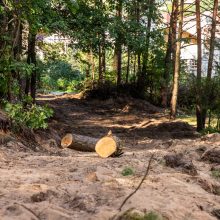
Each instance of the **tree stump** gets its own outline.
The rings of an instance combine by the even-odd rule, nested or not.
[[[90,137],[81,135],[71,134],[67,134],[62,138],[61,143],[62,148],[69,148],[80,151],[89,152],[96,152],[100,157],[105,158],[112,156],[118,156],[122,153],[121,146],[121,140],[115,136],[114,137],[111,131],[108,134],[100,139]]]

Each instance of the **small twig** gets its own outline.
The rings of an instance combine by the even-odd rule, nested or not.
[[[29,212],[39,220],[40,220],[39,216],[38,216],[30,209],[24,205],[23,204],[15,203],[13,203],[22,207]]]
[[[149,173],[152,160],[153,160],[154,154],[152,154],[149,161],[147,169],[144,176],[143,177],[137,188],[130,194],[128,195],[122,203],[120,207],[119,206],[119,210],[120,212],[122,208],[128,200],[129,199],[139,190],[144,181],[148,175]]]

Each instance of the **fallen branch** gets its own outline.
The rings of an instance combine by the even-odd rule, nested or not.
[[[32,214],[36,219],[40,220],[39,216],[36,215],[34,211],[33,211],[29,208],[22,204],[14,202],[16,203],[13,204],[21,206],[23,208]]]
[[[144,176],[138,186],[132,193],[128,195],[122,203],[120,207],[119,206],[119,211],[123,210],[122,209],[122,208],[128,200],[129,199],[139,190],[144,181],[148,175],[150,170],[151,165],[154,155],[155,154],[152,154],[149,161],[147,169]]]

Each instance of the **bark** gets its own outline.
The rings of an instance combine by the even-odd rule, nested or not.
[[[180,14],[178,32],[178,40],[176,44],[175,64],[174,72],[173,85],[173,86],[171,102],[171,109],[170,116],[173,120],[174,119],[176,118],[177,106],[178,92],[179,86],[179,82],[180,64],[181,46],[182,31],[183,21],[183,20],[184,1],[185,0],[181,0],[180,5]]]
[[[177,29],[178,13],[179,13],[178,10],[179,12],[178,8],[179,0],[174,0],[173,3],[173,8],[174,6],[173,13],[173,17],[172,32],[172,56],[173,54],[172,59],[173,67],[175,66],[175,62],[176,58],[175,59],[176,53],[176,48],[177,44],[176,44]],[[174,67],[173,70],[174,72]]]
[[[95,66],[94,57],[92,49],[90,51],[90,61],[91,67],[92,79],[93,83],[95,79]]]
[[[102,72],[103,76],[105,76],[106,70],[106,50],[105,46],[106,42],[106,36],[104,32],[103,31],[102,38],[102,63],[101,61],[102,67]],[[104,80],[104,77],[103,78]]]
[[[36,34],[34,34],[30,32],[29,34],[28,45],[28,53],[27,62],[28,64],[32,64],[36,67]],[[28,94],[29,93],[29,89],[30,87],[30,92],[31,96],[33,100],[33,102],[35,102],[36,94],[36,84],[37,76],[36,69],[34,68],[32,71],[30,79],[29,76],[27,80],[26,90],[26,94]]]
[[[201,92],[201,88],[202,62],[202,51],[201,32],[201,19],[200,4],[200,0],[196,0],[196,19],[197,37],[197,80],[196,103],[196,107],[197,125],[197,131],[200,131],[204,129],[205,128],[204,113],[203,107],[201,102],[202,102]]]
[[[141,80],[139,84],[140,84],[141,90],[144,90],[145,83],[147,75],[147,69],[149,54],[150,35],[152,23],[153,10],[154,0],[150,0],[149,2],[148,11],[148,20],[146,29],[146,38],[145,42],[146,46],[145,51],[143,53],[143,63],[141,75],[140,80]]]
[[[100,87],[103,83],[103,80],[104,76],[103,78],[102,65],[102,57],[103,53],[102,52],[102,47],[100,42],[99,47],[99,75],[98,82]]]
[[[100,39],[98,52],[99,54],[99,73],[98,82],[99,86],[102,86],[104,82],[104,77],[106,70],[106,64],[105,47],[105,36],[106,38],[105,34],[104,29],[100,34],[99,32],[99,36],[101,40]],[[98,5],[97,6],[102,8],[103,6],[103,2],[104,1],[100,0]]]
[[[130,66],[130,50],[128,47],[127,57],[128,55],[127,62],[127,66],[126,79],[126,83],[127,85],[129,80]]]
[[[133,73],[135,77],[135,82],[136,80],[136,68],[137,58],[136,54],[134,54],[134,58],[133,69]]]
[[[115,63],[114,65],[115,71],[117,74],[117,86],[119,86],[121,85],[122,77],[122,43],[121,41],[122,37],[120,33],[120,30],[118,30],[118,35],[115,40],[116,40],[115,45],[115,52],[114,57]],[[117,17],[119,22],[121,22],[122,18],[122,0],[117,0],[116,11],[116,17]]]
[[[138,50],[137,57],[137,85],[138,89],[140,92],[141,93],[143,92],[143,88],[144,86],[142,81],[142,77],[141,62],[141,54]],[[137,0],[136,9],[136,20],[138,24],[140,21],[140,4],[139,0]]]

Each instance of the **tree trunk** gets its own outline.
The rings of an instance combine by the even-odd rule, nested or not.
[[[99,86],[102,86],[103,84],[103,79],[102,64],[102,57],[103,53],[102,52],[102,47],[100,42],[99,45],[99,76],[98,80]]]
[[[101,32],[99,34],[100,39],[98,52],[99,54],[99,75],[98,82],[99,86],[103,86],[104,80],[104,75],[106,71],[106,64],[105,47],[105,36],[106,38],[104,30],[101,30]],[[103,8],[103,2],[104,1],[100,0],[98,4],[97,3],[98,8]]]
[[[68,134],[61,140],[61,144],[62,148],[71,148],[75,150],[81,151],[94,152],[94,151],[101,157],[106,158],[114,154],[118,154],[121,150],[121,141],[116,137],[112,135],[111,130],[107,135],[100,139],[90,137],[86,136],[72,134]]]
[[[126,83],[127,85],[129,80],[130,66],[130,50],[128,47],[127,57],[128,55],[127,62],[127,66],[126,79]]]
[[[172,11],[171,13],[169,30],[168,37],[167,48],[166,52],[164,69],[162,85],[161,86],[161,105],[165,108],[167,108],[168,96],[169,80],[171,72],[171,68],[172,64],[171,62],[172,54],[172,48],[174,43],[173,40],[173,32],[172,32],[174,28],[173,26],[174,24],[174,11],[176,10],[175,7],[176,4],[174,0],[172,6]]]
[[[207,76],[208,80],[210,80],[212,75],[213,63],[214,54],[215,44],[216,27],[217,20],[216,22],[216,20],[218,12],[218,7],[219,3],[217,2],[220,0],[214,0],[214,6],[212,20],[211,39],[210,37],[210,49],[209,54],[208,69]]]
[[[142,77],[141,61],[141,54],[139,50],[137,53],[137,87],[141,94],[142,95],[144,88],[144,83]],[[136,7],[136,20],[138,24],[140,21],[140,2],[141,1],[137,0]]]
[[[122,77],[122,44],[121,39],[122,37],[120,33],[120,30],[118,30],[118,35],[115,40],[116,40],[115,45],[115,53],[114,57],[115,63],[114,65],[115,71],[117,74],[117,87],[121,85]],[[116,16],[120,23],[122,20],[122,0],[117,0],[116,7]]]
[[[27,62],[28,64],[32,64],[34,65],[34,69],[32,70],[31,77],[29,78],[27,78],[26,93],[27,95],[29,92],[29,87],[30,89],[30,93],[34,103],[35,103],[36,93],[36,80],[37,76],[36,69],[36,50],[35,52],[36,46],[36,34],[31,33],[31,31],[29,32],[28,45],[28,53]]]
[[[197,37],[197,77],[197,82],[196,101],[196,107],[197,125],[197,131],[200,131],[204,129],[205,127],[205,123],[203,113],[202,101],[201,92],[201,86],[202,64],[202,51],[201,32],[201,21],[200,4],[200,0],[196,0],[196,19]]]
[[[183,20],[184,0],[181,0],[180,5],[180,11],[179,9],[180,14],[178,32],[178,40],[176,44],[176,48],[175,63],[174,73],[173,86],[171,102],[171,111],[170,116],[173,120],[174,119],[176,118],[177,106],[178,93],[179,85],[180,64],[181,46],[182,32]]]
[[[141,86],[140,90],[144,90],[145,83],[147,75],[147,69],[149,54],[150,36],[152,21],[153,12],[154,8],[154,0],[149,0],[148,10],[148,14],[146,32],[146,38],[145,43],[146,47],[144,52],[143,53],[143,64],[141,74],[140,80],[141,80],[140,86]]]
[[[93,83],[95,79],[95,66],[94,57],[92,49],[90,49],[90,62],[91,66],[92,78]]]
[[[176,40],[177,36],[177,25],[179,10],[178,11],[179,0],[173,0],[174,11],[173,12],[173,17],[172,32],[172,53],[173,57],[172,55],[173,71],[174,71],[175,67],[175,63],[176,57],[175,59],[176,54],[176,50],[177,44],[176,45],[177,38]],[[174,72],[173,73],[174,75]]]

